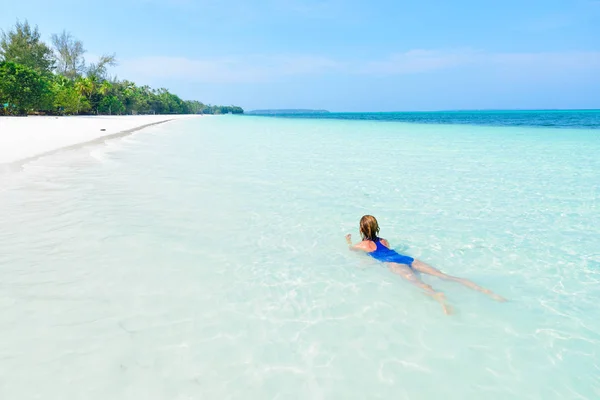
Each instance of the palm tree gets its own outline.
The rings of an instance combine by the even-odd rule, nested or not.
[[[78,78],[75,83],[75,88],[79,96],[77,107],[77,114],[80,110],[80,105],[81,97],[89,98],[93,92],[94,88],[93,82],[88,78]]]
[[[97,91],[100,95],[106,98],[109,93],[113,90],[113,86],[110,82],[105,80],[102,83],[98,88]],[[112,102],[110,102],[109,105],[109,115],[112,115]]]
[[[104,80],[98,89],[98,93],[104,96],[105,96],[112,90],[113,86],[109,81],[105,81]]]
[[[131,112],[133,115],[133,110],[137,101],[137,95],[138,89],[134,83],[126,80],[121,82],[119,93],[120,92],[122,100],[125,106],[126,112],[127,113]]]

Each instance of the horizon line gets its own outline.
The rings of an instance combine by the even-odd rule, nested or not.
[[[260,108],[244,111],[246,112],[269,111],[325,111],[329,113],[390,113],[413,112],[458,112],[481,111],[600,111],[600,108],[513,108],[485,108],[477,109],[473,108],[457,109],[437,109],[415,110],[405,110],[383,111],[334,111],[322,108]]]

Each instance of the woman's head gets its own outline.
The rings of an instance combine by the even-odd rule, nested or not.
[[[378,238],[379,228],[376,218],[370,215],[366,215],[361,218],[360,223],[360,234],[364,240],[369,240],[373,241]]]

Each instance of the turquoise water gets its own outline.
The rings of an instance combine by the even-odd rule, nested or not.
[[[345,120],[357,120],[430,124],[460,124],[490,126],[540,127],[591,129],[600,129],[600,110],[486,110],[482,111],[446,111],[424,112],[396,112],[364,113],[341,113],[337,112],[329,113],[285,113],[277,115],[277,117],[284,118],[338,119]]]
[[[600,211],[600,139],[596,130],[403,123],[393,122],[225,116],[176,121],[101,145],[46,157],[26,165],[22,172],[0,176],[0,399],[436,399],[597,399],[600,395]],[[348,251],[343,236],[349,232],[358,238],[357,222],[364,213],[375,214],[392,247],[455,275],[468,278],[510,299],[500,304],[466,288],[428,277],[423,279],[446,294],[456,313],[446,317],[437,304],[382,265]]]

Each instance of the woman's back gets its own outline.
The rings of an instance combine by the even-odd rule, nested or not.
[[[409,265],[410,266],[414,260],[412,257],[405,256],[398,253],[395,250],[391,249],[384,244],[385,239],[377,238],[372,241],[376,246],[375,250],[367,253],[377,260],[384,262],[392,262]]]

